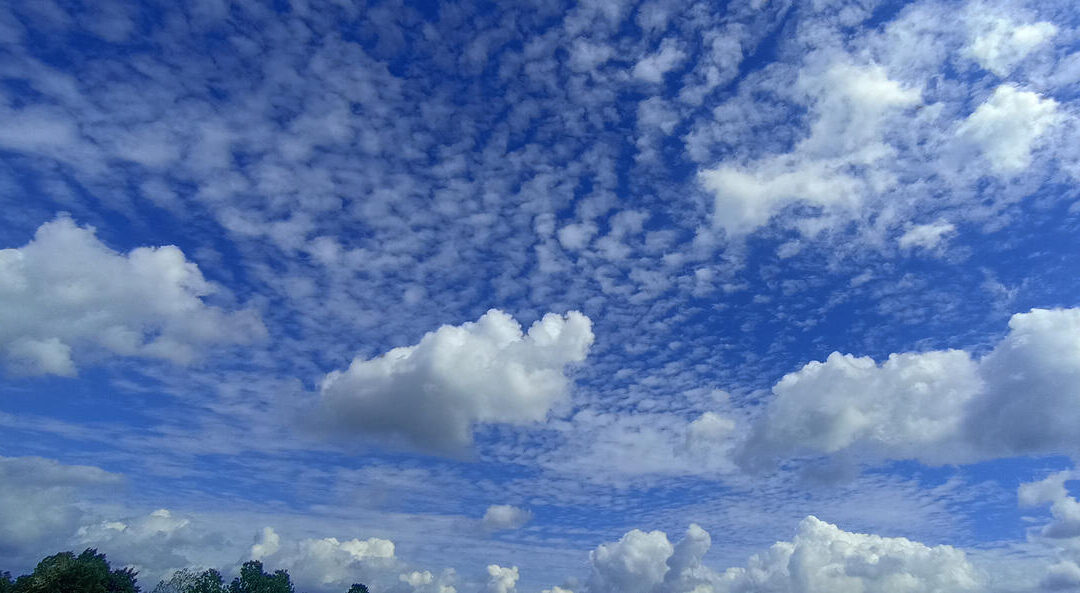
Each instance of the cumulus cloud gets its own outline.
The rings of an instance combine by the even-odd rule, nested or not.
[[[978,148],[1000,176],[1009,176],[1025,169],[1031,164],[1031,153],[1039,138],[1062,119],[1057,107],[1057,102],[1050,98],[1043,98],[1035,92],[1021,90],[1011,85],[1001,85],[958,127],[958,136]]]
[[[267,550],[274,548],[274,552],[267,552],[263,558],[264,563],[286,568],[297,582],[322,591],[345,590],[350,584],[397,568],[394,542],[379,538],[340,540],[334,537],[322,538],[310,538],[288,541],[282,544],[281,539],[271,528],[265,528],[255,544],[265,546]]]
[[[870,591],[882,593],[958,593],[977,590],[980,584],[977,572],[967,559],[963,551],[947,546],[930,547],[904,538],[892,538],[847,532],[811,516],[802,521],[792,542],[782,542],[775,545],[767,552],[753,556],[745,568],[728,569],[719,579],[720,586],[711,590],[735,593],[860,593]]]
[[[265,557],[275,554],[280,548],[280,536],[270,527],[264,527],[257,537],[255,542],[250,549],[250,557],[254,560],[261,560]]]
[[[191,557],[203,549],[217,544],[218,535],[193,522],[191,518],[176,513],[167,509],[159,509],[150,513],[89,523],[79,528],[74,539],[78,546],[98,548],[134,567],[148,580],[164,579],[174,571],[189,566]]]
[[[1021,506],[1034,507],[1050,505],[1051,521],[1039,529],[1038,533],[1043,537],[1053,539],[1065,539],[1080,538],[1080,503],[1068,493],[1065,483],[1070,480],[1076,480],[1080,475],[1075,471],[1066,471],[1053,474],[1039,481],[1022,484],[1018,490],[1018,499]]]
[[[757,422],[744,451],[750,458],[800,452],[820,454],[851,453],[867,459],[915,459],[931,464],[962,463],[1007,456],[1062,453],[1078,456],[1074,428],[1080,420],[1080,322],[1080,309],[1037,309],[1011,317],[1008,333],[989,354],[978,360],[966,351],[956,350],[893,354],[881,365],[869,358],[833,353],[825,362],[812,362],[781,379],[772,389],[774,396]]]
[[[1001,77],[1009,75],[1017,65],[1032,52],[1055,36],[1059,30],[1050,22],[1039,22],[1028,24],[1020,24],[1010,19],[994,15],[978,15],[968,21],[973,38],[965,50],[966,54],[986,69]]]
[[[529,423],[543,420],[554,403],[567,394],[566,366],[583,361],[593,340],[590,319],[580,313],[547,314],[523,333],[520,325],[510,316],[494,308],[475,322],[442,327],[425,335],[416,346],[396,348],[373,359],[355,359],[347,370],[330,372],[320,384],[320,413],[325,424],[342,431],[361,431],[394,438],[428,451],[457,455],[471,443],[474,423]]]
[[[492,564],[487,567],[488,579],[485,591],[488,593],[514,593],[516,590],[516,584],[519,578],[519,572],[517,567],[503,567]]]
[[[929,547],[903,538],[892,538],[847,532],[811,516],[801,521],[793,541],[777,543],[768,550],[751,557],[745,567],[737,567],[718,573],[703,565],[702,560],[711,545],[710,535],[698,525],[691,525],[680,543],[672,547],[663,531],[646,533],[636,530],[627,533],[618,543],[601,545],[591,556],[593,575],[587,585],[589,593],[861,593],[869,591],[884,593],[958,593],[976,590],[980,584],[978,574],[963,552],[948,546]]]
[[[482,520],[483,526],[490,530],[506,530],[517,529],[523,526],[532,519],[532,514],[529,510],[520,508],[510,505],[491,505],[486,510]]]
[[[592,572],[587,589],[592,593],[647,593],[663,582],[668,569],[667,560],[675,552],[665,533],[659,531],[645,532],[635,529],[625,534],[618,542],[602,544],[590,553]]]
[[[122,255],[98,241],[92,228],[77,226],[69,217],[62,216],[39,227],[33,239],[23,247],[0,250],[0,354],[10,373],[76,375],[76,360],[99,358],[107,354],[159,358],[179,363],[191,362],[206,345],[249,342],[266,334],[257,316],[247,311],[230,313],[204,303],[203,298],[216,290],[176,246],[141,247]]]

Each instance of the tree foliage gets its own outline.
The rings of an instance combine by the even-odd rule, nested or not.
[[[9,574],[5,573],[1,581],[9,584],[0,584],[0,591],[15,593],[139,593],[140,589],[137,584],[135,571],[127,568],[114,570],[110,568],[105,555],[97,553],[96,549],[87,549],[77,556],[70,552],[64,552],[44,558],[31,574],[22,576],[11,583]]]
[[[135,571],[129,568],[111,569],[104,554],[100,554],[94,549],[88,549],[77,556],[72,552],[63,552],[43,558],[31,574],[12,579],[10,572],[0,571],[0,593],[140,593]],[[262,562],[253,560],[243,563],[239,575],[227,585],[221,573],[214,569],[200,571],[189,569],[178,570],[168,579],[158,583],[152,593],[296,593],[287,570],[277,570],[272,573],[264,572]],[[346,593],[370,593],[366,585],[354,583]]]

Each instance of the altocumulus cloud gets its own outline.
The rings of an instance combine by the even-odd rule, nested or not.
[[[1011,317],[1009,331],[990,353],[978,360],[964,349],[894,354],[880,365],[870,358],[832,353],[825,362],[812,362],[781,379],[772,389],[774,396],[757,422],[743,454],[754,462],[766,457],[803,453],[822,454],[850,453],[867,460],[912,459],[934,465],[972,462],[1019,455],[1078,454],[1074,428],[1080,421],[1080,308],[1067,309],[1037,309]]]
[[[565,395],[569,384],[565,372],[567,365],[583,362],[593,341],[590,319],[581,313],[547,314],[523,333],[520,324],[506,313],[492,309],[475,322],[443,327],[428,333],[414,346],[396,348],[373,359],[356,358],[346,370],[327,373],[320,386],[319,422],[337,431],[373,433],[435,453],[459,454],[472,443],[472,428],[475,423],[529,423],[543,420],[554,403]]]
[[[200,349],[212,344],[245,343],[265,336],[266,330],[253,311],[227,312],[202,300],[216,289],[176,246],[140,247],[125,254],[114,251],[98,240],[92,228],[77,226],[70,218],[62,216],[37,228],[34,238],[22,248],[0,250],[0,356],[9,371],[21,374],[53,374],[71,377],[77,373],[76,359],[93,359],[108,355],[151,357],[183,364],[194,360]]]

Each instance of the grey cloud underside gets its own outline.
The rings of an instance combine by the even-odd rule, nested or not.
[[[1006,457],[1061,454],[1080,456],[1074,430],[1080,419],[1080,309],[1038,309],[1012,316],[1008,331],[990,352],[979,358],[964,350],[893,354],[880,365],[869,358],[833,353],[825,362],[812,362],[775,384],[772,397],[741,453],[747,462],[798,454],[845,455],[864,460],[915,459],[932,465],[966,463]]]
[[[321,382],[319,408],[316,421],[335,431],[361,431],[403,440],[408,444],[431,452],[460,453],[472,443],[472,429],[476,423],[534,423],[544,420],[552,406],[567,396],[568,380],[565,374],[567,366],[584,361],[593,339],[589,318],[575,311],[563,316],[549,313],[523,333],[520,326],[511,316],[493,309],[476,321],[457,326],[444,326],[425,335],[416,346],[398,348],[372,359],[356,358],[347,370],[330,372]]]

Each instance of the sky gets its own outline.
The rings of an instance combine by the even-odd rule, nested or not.
[[[1080,14],[1070,1],[586,0],[579,3],[194,0],[190,2],[38,0],[0,5],[0,568],[21,575],[47,554],[96,546],[115,565],[136,567],[144,590],[183,567],[215,568],[230,576],[249,558],[288,571],[301,592],[344,592],[353,581],[390,593],[923,593],[1080,591],[1080,194]]]

